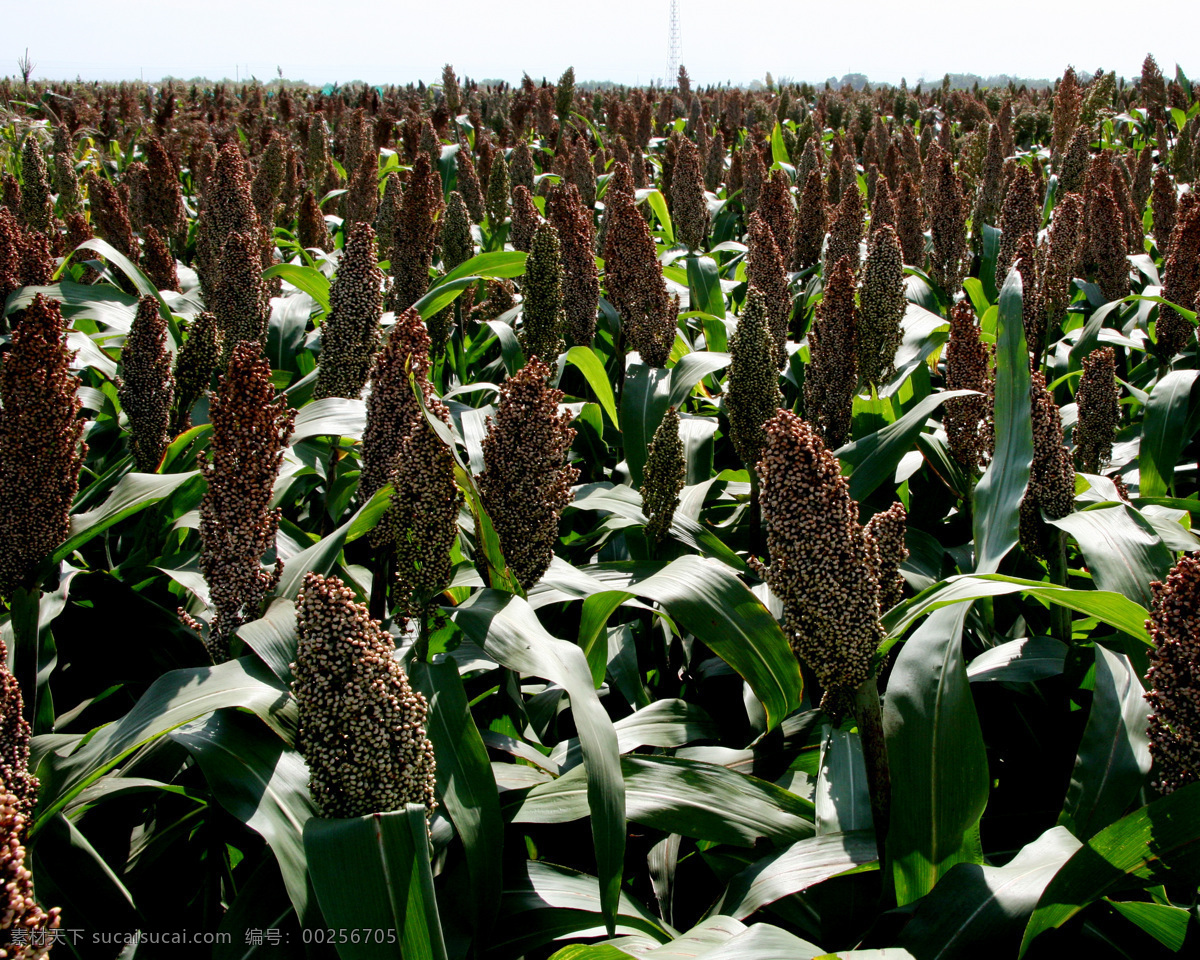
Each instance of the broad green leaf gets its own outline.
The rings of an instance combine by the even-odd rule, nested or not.
[[[667,206],[665,198],[659,189],[650,189],[646,194],[647,201],[659,222],[665,239],[669,247],[675,243],[672,221]]]
[[[642,471],[646,457],[646,450],[670,403],[672,376],[671,370],[633,361],[627,363],[626,375],[621,398],[621,423],[625,457],[635,489],[642,484]]]
[[[402,956],[407,960],[447,960],[429,858],[425,807],[409,803],[407,808],[350,819],[325,819],[314,816],[303,825],[303,841],[312,883],[327,927],[360,933],[362,939],[336,942],[341,960],[372,960]]]
[[[283,684],[291,684],[292,678],[291,664],[295,661],[298,643],[296,628],[295,604],[289,599],[277,599],[272,602],[263,617],[245,624],[236,630],[237,636],[258,655]]]
[[[719,739],[719,729],[703,708],[679,699],[665,699],[656,701],[613,724],[618,738],[618,748],[623,755],[639,747],[677,748],[696,740]],[[577,737],[557,744],[546,759],[558,766],[561,772],[570,769],[582,762],[582,755]]]
[[[899,944],[923,960],[947,960],[982,955],[1009,955],[1017,945],[1022,923],[1029,916],[1046,886],[1067,859],[1079,849],[1081,843],[1063,827],[1054,827],[1026,846],[1004,867],[960,863],[951,868],[934,889],[918,906],[912,919],[900,934]]]
[[[465,278],[511,278],[524,275],[527,253],[519,251],[495,251],[474,256],[431,284],[431,289]]]
[[[1169,904],[1133,901],[1125,902],[1105,898],[1109,905],[1121,915],[1161,943],[1173,952],[1178,953],[1184,945],[1187,937],[1188,927],[1191,922],[1191,912],[1186,908]]]
[[[743,919],[780,899],[806,890],[833,877],[875,864],[877,857],[875,834],[869,830],[850,833],[830,833],[801,840],[778,852],[755,862],[733,878],[719,901],[710,911],[710,915],[725,915]]]
[[[541,677],[563,686],[569,697],[586,767],[586,792],[601,886],[603,911],[610,933],[616,921],[625,847],[625,789],[621,774],[617,738],[612,723],[597,697],[587,660],[579,647],[548,634],[524,599],[487,589],[478,592],[455,610],[455,621],[467,636],[502,665],[525,674]]]
[[[716,262],[709,256],[691,256],[686,259],[686,269],[690,298],[690,309],[724,320],[726,316],[725,302]]]
[[[741,774],[719,765],[677,758],[634,755],[621,758],[628,820],[653,828],[690,837],[750,847],[762,837],[777,843],[786,843],[814,835],[813,808],[808,802],[771,783]],[[513,823],[564,823],[588,816],[585,770],[578,766],[554,780],[528,791],[513,815]]]
[[[1086,840],[1122,814],[1136,797],[1144,784],[1151,765],[1147,729],[1150,712],[1142,684],[1128,657],[1112,651],[1097,642],[1095,649],[1095,683],[1091,708],[1059,823],[1068,826],[1076,836]]]
[[[992,462],[976,487],[974,519],[975,568],[978,573],[995,573],[1004,557],[1019,541],[1019,508],[1028,484],[1033,453],[1030,401],[1030,371],[1022,317],[1022,283],[1020,274],[1012,270],[1000,293],[997,334],[994,422],[995,426],[995,447]]]
[[[229,813],[260,834],[274,853],[297,916],[304,919],[308,913],[308,881],[303,839],[303,824],[318,814],[308,790],[309,769],[301,756],[258,721],[234,710],[222,709],[208,717],[182,726],[169,735],[195,756],[215,797]]]
[[[308,403],[297,412],[294,429],[289,442],[293,445],[302,440],[315,436],[346,437],[361,440],[366,421],[366,404],[363,400],[328,397]]]
[[[199,475],[199,471],[164,475],[132,473],[123,476],[104,502],[92,510],[71,516],[68,539],[51,556],[51,563],[60,562],[100,533],[122,520],[162,500],[190,479]]]
[[[1150,394],[1142,426],[1139,492],[1140,497],[1164,497],[1173,486],[1174,472],[1184,446],[1190,438],[1182,427],[1188,420],[1192,392],[1200,370],[1170,370],[1154,387]]]
[[[413,662],[409,668],[409,677],[415,689],[424,694],[429,704],[427,732],[435,750],[438,794],[462,841],[470,873],[474,908],[472,921],[477,942],[487,944],[497,915],[502,887],[501,869],[504,834],[496,785],[485,746],[471,714],[457,665],[451,656],[439,663]]]
[[[1069,647],[1062,642],[1050,637],[1033,637],[1015,640],[1003,643],[984,651],[967,665],[967,674],[971,682],[1003,681],[1010,682],[1028,682],[1062,674]]]
[[[1164,545],[1153,528],[1138,511],[1124,503],[1076,512],[1049,522],[1069,533],[1078,543],[1098,589],[1118,593],[1148,607],[1151,600],[1150,582],[1164,579],[1174,563],[1174,556]]]
[[[714,351],[691,352],[682,357],[671,370],[669,404],[679,409],[691,393],[696,384],[709,374],[727,367],[730,362],[730,354]]]
[[[983,283],[984,293],[989,304],[996,303],[998,295],[996,284],[996,268],[999,252],[1001,232],[998,228],[990,225],[984,224],[982,228],[983,238],[983,246],[981,256],[980,273]]]
[[[850,496],[857,501],[863,501],[883,483],[891,479],[901,459],[911,448],[932,414],[946,399],[974,395],[975,391],[957,390],[939,392],[926,397],[900,418],[863,438],[839,448],[834,454],[842,461],[844,471],[849,473]]]
[[[574,346],[566,354],[566,363],[575,365],[585,377],[614,428],[619,428],[616,405],[611,384],[601,361],[592,348],[587,346]]]
[[[818,835],[831,834],[845,834],[872,829],[873,821],[861,738],[857,732],[827,723],[821,746],[820,764],[815,791],[815,814]]]
[[[296,704],[275,677],[254,658],[246,657],[213,666],[172,670],[159,677],[124,717],[97,730],[86,743],[64,758],[43,751],[56,748],[53,739],[34,738],[33,752],[44,760],[35,766],[43,783],[31,835],[87,787],[145,745],[188,722],[228,706],[253,710],[289,744],[296,721]]]
[[[536,951],[538,947],[557,939],[572,939],[604,936],[606,925],[602,915],[601,885],[596,878],[570,869],[541,861],[527,861],[521,871],[514,870],[506,875],[500,911],[506,922],[499,925],[489,946],[489,953],[502,960],[514,960]],[[643,906],[627,894],[621,892],[614,906],[615,925],[609,925],[609,932],[627,936],[645,936],[658,943],[670,942],[673,933]]]
[[[1025,929],[1019,956],[1024,956],[1033,940],[1045,930],[1060,927],[1088,905],[1133,878],[1144,878],[1148,869],[1156,876],[1178,872],[1182,882],[1195,885],[1200,841],[1200,783],[1191,783],[1138,809],[1100,831],[1067,861],[1046,887]]]
[[[279,277],[309,295],[321,308],[326,316],[330,311],[330,293],[331,283],[327,277],[314,267],[291,264],[276,264],[263,270],[263,280]]]
[[[888,681],[883,713],[889,765],[898,774],[892,778],[891,821],[887,839],[899,906],[927,895],[954,864],[975,859],[972,836],[987,803],[990,785],[986,750],[963,659],[960,637],[969,606],[964,604],[935,612],[906,642],[895,663]]]
[[[1102,621],[1148,644],[1152,643],[1144,624],[1149,614],[1145,608],[1119,594],[1096,590],[1081,590],[1041,581],[1025,580],[998,574],[976,575],[967,574],[948,578],[888,611],[881,619],[888,637],[881,649],[887,650],[913,622],[931,611],[959,601],[1006,595],[1017,592],[1040,598]]]

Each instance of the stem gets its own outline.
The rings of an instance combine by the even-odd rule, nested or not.
[[[1049,546],[1047,562],[1050,579],[1052,583],[1062,586],[1067,585],[1066,531],[1055,529]],[[1051,607],[1051,632],[1054,638],[1067,645],[1071,643],[1071,616],[1068,608],[1056,604]]]
[[[385,620],[388,610],[388,585],[391,574],[391,567],[390,558],[382,554],[372,566],[372,575],[371,595],[369,599],[369,613],[372,619]]]
[[[38,688],[37,683],[40,657],[39,624],[40,588],[36,585],[32,587],[19,586],[15,589],[10,599],[11,623],[14,639],[13,662],[13,672],[22,687],[24,715],[32,726],[36,717]]]
[[[760,480],[756,470],[753,465],[747,465],[750,479],[750,496],[749,513],[750,535],[750,554],[760,558],[766,553],[763,532],[760,492]]]
[[[332,436],[330,440],[330,450],[326,468],[325,486],[323,508],[321,522],[321,537],[327,536],[336,522],[331,516],[331,504],[334,482],[336,478],[336,468],[341,440],[341,436]]]
[[[891,802],[890,791],[890,772],[877,681],[871,676],[854,691],[853,708],[861,740],[868,781],[873,820],[880,863],[884,900],[889,904],[895,900],[894,885],[886,844]]]

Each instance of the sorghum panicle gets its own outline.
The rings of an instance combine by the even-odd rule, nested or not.
[[[11,345],[0,370],[0,547],[0,596],[8,597],[16,587],[33,587],[39,566],[68,536],[70,507],[78,489],[78,476],[87,447],[81,441],[85,421],[78,417],[82,402],[77,398],[78,379],[68,370],[73,353],[67,346],[64,322],[58,302],[37,294],[12,333]]]
[[[527,590],[540,580],[550,564],[558,537],[558,518],[571,498],[570,487],[579,473],[565,461],[575,434],[569,412],[557,412],[563,392],[549,386],[550,367],[535,358],[502,385],[497,413],[488,419],[488,433],[483,442],[485,471],[477,478],[483,504],[495,528],[505,560],[522,588]]]
[[[819,428],[827,445],[832,448],[838,448],[849,439],[853,398],[858,384],[857,345],[858,312],[855,303],[855,281],[850,259],[844,256],[834,267],[827,281],[822,302],[817,308],[816,318],[809,332],[810,361],[804,383],[805,408],[808,419]]]
[[[845,258],[848,262],[852,272],[857,273],[860,261],[860,244],[863,237],[863,223],[864,215],[861,195],[856,184],[851,184],[843,193],[830,227],[830,232],[825,261],[827,274]]]
[[[1200,660],[1200,556],[1195,553],[1185,556],[1173,567],[1164,582],[1153,581],[1151,615],[1146,624],[1155,646],[1146,675],[1152,690],[1144,695],[1152,707],[1148,730],[1154,788],[1161,794],[1168,794],[1200,779],[1200,679],[1196,666]]]
[[[372,362],[381,340],[380,325],[383,275],[377,264],[374,229],[366,223],[356,223],[351,227],[330,292],[330,312],[321,325],[321,352],[314,398],[338,397],[358,399],[368,378]]]
[[[438,232],[437,219],[444,206],[440,182],[426,155],[422,153],[416,158],[401,202],[391,248],[391,274],[394,279],[387,306],[398,314],[412,306],[427,292],[434,245]]]
[[[310,767],[309,790],[322,817],[351,818],[403,808],[406,803],[422,803],[430,814],[436,806],[434,750],[426,734],[427,703],[421,694],[413,690],[394,652],[395,642],[340,579],[311,573],[306,576],[296,609],[298,644],[292,687],[299,713],[296,745]]]
[[[533,202],[530,191],[521,184],[513,189],[512,200],[512,212],[509,239],[515,250],[529,253],[534,234],[542,220],[541,216]]]
[[[680,435],[680,419],[675,406],[669,406],[648,447],[643,472],[643,482],[640,488],[643,502],[643,510],[648,520],[646,532],[652,542],[659,543],[668,535],[679,500],[679,494],[685,485],[686,465],[684,450]]]
[[[1163,298],[1186,309],[1195,310],[1200,301],[1200,200],[1194,192],[1188,192],[1180,204],[1174,232],[1170,243],[1171,251],[1164,266],[1162,294]],[[1167,357],[1175,356],[1194,336],[1194,326],[1170,307],[1161,304],[1155,333],[1160,352]]]
[[[48,234],[54,227],[54,207],[45,160],[39,142],[33,134],[27,134],[21,151],[23,184],[21,203],[21,218],[26,228]]]
[[[1119,392],[1115,371],[1115,353],[1112,346],[1094,349],[1083,361],[1083,373],[1076,395],[1078,417],[1073,436],[1076,448],[1076,459],[1081,473],[1098,474],[1110,458],[1117,425],[1120,417]]]
[[[758,213],[750,214],[746,273],[748,282],[762,292],[766,303],[773,346],[774,361],[777,369],[782,368],[787,361],[786,347],[792,308],[792,301],[785,265],[770,228]]]
[[[1047,389],[1044,375],[1034,372],[1030,392],[1034,451],[1028,488],[1020,508],[1020,537],[1022,546],[1032,555],[1043,558],[1047,556],[1049,531],[1042,519],[1042,513],[1053,520],[1070,514],[1073,505],[1075,485],[1075,472],[1070,455],[1063,441],[1063,432],[1059,410]]]
[[[703,250],[709,227],[709,215],[699,156],[695,144],[685,136],[681,142],[672,176],[671,199],[671,210],[677,238],[691,251]]]
[[[201,312],[188,326],[183,344],[176,354],[174,369],[175,391],[175,405],[170,430],[173,435],[177,435],[188,428],[193,407],[210,385],[213,373],[218,367],[223,350],[224,341],[219,322],[212,312]]]
[[[332,243],[324,216],[312,190],[305,190],[301,200],[298,215],[298,238],[301,246],[307,249],[330,250]]]
[[[810,424],[788,411],[781,410],[765,425],[769,443],[757,467],[761,482],[761,500],[771,567],[754,564],[784,606],[783,628],[797,657],[809,665],[826,691],[824,703],[833,707],[843,693],[852,691],[870,677],[871,661],[883,634],[879,621],[878,586],[872,574],[871,549],[858,519],[858,505],[851,497],[839,463]]]
[[[224,341],[224,358],[226,362],[234,349],[240,342],[253,342],[256,346],[265,345],[271,311],[269,292],[263,280],[258,237],[248,233],[234,233],[226,240],[219,263],[219,280],[209,293],[208,304],[220,323]]]
[[[35,899],[32,873],[27,864],[27,851],[25,844],[30,814],[23,811],[19,800],[4,781],[0,779],[0,888],[3,892],[0,902],[0,931],[15,933],[18,929],[28,936],[24,943],[7,943],[2,951],[4,956],[17,960],[40,960],[48,955],[55,940],[50,932],[58,930],[61,920],[59,907],[44,912]]]
[[[968,300],[957,303],[951,312],[951,330],[946,352],[946,390],[974,390],[983,395],[947,399],[944,405],[944,425],[951,455],[969,473],[977,473],[991,456],[992,438],[992,405],[993,379],[990,369],[989,348],[980,340],[981,329]]]
[[[860,382],[881,386],[894,370],[894,358],[903,338],[901,324],[907,308],[906,290],[900,244],[892,227],[885,225],[873,231],[863,271],[857,336],[858,358],[858,371]]]
[[[583,206],[574,184],[563,184],[551,190],[547,199],[547,215],[559,234],[564,274],[562,292],[567,332],[574,344],[590,345],[595,334],[600,290],[595,258],[596,237],[592,216]]]
[[[168,330],[156,297],[146,296],[141,299],[132,325],[121,352],[122,376],[118,381],[118,397],[122,408],[128,417],[131,437],[130,444],[138,470],[147,473],[155,472],[169,441],[168,430],[175,385],[172,370],[172,356],[167,344]]]
[[[766,444],[765,424],[783,401],[779,385],[779,369],[774,360],[774,343],[767,314],[765,297],[757,287],[750,285],[738,324],[729,341],[731,359],[725,397],[726,410],[730,423],[730,436],[739,457],[748,468],[753,468],[761,456]]]
[[[523,322],[520,339],[525,356],[531,358],[536,357],[552,367],[565,346],[562,334],[565,321],[562,299],[563,265],[558,234],[553,225],[544,222],[537,227],[526,262],[522,286],[523,300]]]
[[[205,642],[215,663],[229,657],[229,639],[240,625],[256,618],[263,598],[277,584],[284,563],[279,559],[270,573],[261,566],[262,555],[275,545],[280,511],[269,506],[285,448],[292,432],[296,412],[288,408],[286,398],[275,399],[270,367],[257,342],[237,343],[208,412],[213,427],[210,446],[201,456],[201,471],[208,484],[199,508],[202,549],[199,565],[208,585],[214,614]]]
[[[180,286],[175,259],[172,255],[166,240],[154,226],[146,226],[144,233],[141,268],[158,290],[180,291]]]
[[[864,528],[864,536],[868,545],[868,560],[873,578],[878,585],[878,604],[881,615],[902,600],[905,582],[899,571],[900,565],[910,556],[905,544],[907,514],[902,504],[896,501],[885,511],[875,514]]]
[[[824,195],[819,169],[813,169],[809,173],[800,197],[794,247],[792,257],[792,269],[802,271],[816,265],[819,261],[826,230],[826,219]]]

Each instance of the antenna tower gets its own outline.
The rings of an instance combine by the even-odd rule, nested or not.
[[[664,87],[669,87],[673,85],[678,74],[681,56],[681,22],[679,10],[679,0],[670,0],[668,46],[668,58],[666,76],[664,80]]]

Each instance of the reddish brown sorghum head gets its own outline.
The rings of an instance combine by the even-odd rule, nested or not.
[[[761,481],[761,499],[771,563],[769,568],[755,565],[784,606],[783,627],[796,655],[811,667],[827,693],[824,703],[834,706],[842,693],[852,691],[871,676],[871,660],[883,635],[879,620],[879,590],[872,570],[881,563],[858,520],[858,504],[850,498],[848,484],[836,459],[809,423],[782,409],[765,425],[769,441],[757,468]]]
[[[156,470],[168,443],[168,428],[175,386],[172,371],[172,358],[167,343],[168,335],[167,324],[160,311],[157,298],[148,296],[141,299],[132,325],[121,352],[122,375],[118,382],[118,398],[129,420],[130,444],[138,470],[149,473]]]
[[[648,520],[646,534],[654,543],[661,542],[669,532],[679,500],[679,494],[685,484],[686,468],[684,449],[680,436],[680,420],[676,407],[670,406],[667,410],[648,447],[640,490],[643,502],[643,510]]]
[[[521,184],[513,189],[512,200],[512,212],[509,239],[515,250],[529,252],[534,234],[542,220],[541,216],[533,202],[531,192]]]
[[[847,260],[852,272],[857,273],[860,261],[860,244],[863,237],[863,222],[864,216],[862,198],[856,184],[851,184],[843,193],[831,225],[825,261],[827,274],[843,259]]]
[[[161,236],[154,226],[146,226],[144,235],[141,268],[158,290],[170,290],[179,292],[180,288],[176,264],[165,238]]]
[[[478,174],[466,143],[460,145],[460,149],[456,157],[457,177],[457,188],[467,206],[472,222],[482,223],[485,216],[483,193]]]
[[[1036,239],[1040,221],[1040,207],[1034,186],[1033,176],[1028,166],[1022,165],[1018,166],[1008,188],[1001,211],[1000,226],[1002,231],[996,267],[996,287],[1002,286],[1012,265],[1017,258],[1020,242],[1026,235]]]
[[[560,244],[557,232],[551,224],[544,222],[537,227],[526,262],[522,287],[523,299],[521,343],[525,355],[530,358],[538,357],[549,366],[553,366],[565,345],[562,334],[565,320],[562,302],[563,267]]]
[[[171,435],[176,435],[188,428],[193,407],[210,385],[214,371],[218,368],[223,349],[223,337],[217,317],[209,312],[201,312],[188,326],[183,344],[176,354],[174,370],[175,388],[175,404],[170,429]]]
[[[815,320],[809,332],[810,361],[804,382],[805,414],[820,430],[827,446],[838,448],[849,439],[853,398],[858,384],[857,347],[858,310],[855,304],[855,281],[849,258],[844,257],[833,268],[826,285],[822,302],[818,306]]]
[[[983,395],[948,399],[944,406],[944,425],[951,454],[965,470],[973,474],[983,467],[990,456],[992,444],[992,400],[993,380],[990,370],[989,351],[980,338],[980,328],[970,303],[963,299],[951,310],[951,331],[946,353],[946,390],[974,390]]]
[[[97,235],[108,242],[120,253],[137,263],[139,251],[134,239],[127,204],[110,181],[90,172],[85,179],[87,185],[91,214],[91,224]]]
[[[145,224],[156,228],[164,240],[174,241],[180,246],[186,238],[187,228],[187,216],[183,203],[177,167],[169,152],[160,140],[152,137],[145,144],[147,173],[144,212]]]
[[[309,788],[321,815],[329,818],[356,817],[403,808],[406,803],[422,803],[430,814],[435,806],[435,755],[425,729],[427,706],[424,696],[413,690],[394,652],[394,641],[339,578],[309,573],[297,601],[298,645],[292,687],[299,713],[296,747],[304,756],[310,771]]]
[[[1153,763],[1153,786],[1164,795],[1200,779],[1200,676],[1196,667],[1200,662],[1200,555],[1191,554],[1184,557],[1173,567],[1165,581],[1151,583],[1153,598],[1150,619],[1145,622],[1155,644],[1146,677],[1152,689],[1145,695],[1151,706],[1148,732]]]
[[[366,223],[356,223],[350,230],[330,293],[331,310],[321,325],[321,351],[317,382],[314,391],[314,398],[339,397],[358,399],[366,382],[381,339],[379,323],[382,311],[382,271],[377,267],[374,229]]]
[[[213,428],[210,447],[202,456],[201,469],[208,486],[200,505],[201,570],[209,587],[214,616],[205,642],[215,663],[229,657],[229,638],[240,625],[256,618],[263,598],[277,584],[283,565],[279,560],[271,573],[261,568],[262,555],[274,546],[280,513],[268,507],[295,416],[284,398],[276,399],[270,365],[257,342],[241,342],[236,346],[208,411]]]
[[[750,214],[747,259],[747,281],[764,294],[773,344],[773,357],[777,369],[783,367],[787,360],[786,346],[792,309],[792,301],[785,265],[770,228],[759,214]]]
[[[419,154],[415,162],[399,209],[391,250],[391,273],[394,280],[388,301],[389,308],[398,314],[412,306],[427,292],[434,245],[438,232],[437,219],[444,206],[440,181],[426,154]]]
[[[894,359],[902,339],[901,323],[907,308],[902,254],[899,242],[892,227],[885,225],[873,231],[868,247],[868,253],[863,270],[857,335],[859,381],[880,386],[894,371]]]
[[[690,139],[683,138],[672,174],[671,197],[671,207],[676,236],[690,251],[703,250],[706,241],[709,227],[709,216],[699,155],[695,145]]]
[[[0,781],[4,791],[12,796],[11,804],[27,819],[32,814],[36,804],[39,782],[28,768],[31,727],[24,715],[24,704],[19,682],[7,667],[8,649],[0,639]],[[1,923],[0,929],[6,929]]]
[[[17,586],[33,587],[39,566],[68,536],[70,507],[78,488],[78,478],[86,448],[81,442],[84,423],[77,415],[82,405],[76,394],[80,381],[68,371],[73,352],[67,347],[64,322],[58,302],[37,294],[16,327],[0,373],[0,545],[0,596],[9,596]]]
[[[1078,194],[1068,193],[1061,196],[1056,203],[1042,256],[1038,292],[1047,327],[1063,323],[1072,293],[1071,282],[1078,272],[1083,210],[1083,200]],[[1030,344],[1031,349],[1040,349],[1042,345]]]
[[[1128,295],[1130,288],[1130,266],[1126,256],[1124,220],[1111,190],[1107,184],[1098,184],[1087,206],[1091,215],[1085,214],[1086,243],[1083,256],[1104,296],[1109,300],[1118,300]]]
[[[781,252],[792,250],[795,241],[796,221],[796,209],[791,192],[788,174],[781,169],[775,169],[763,185],[757,211],[772,232],[776,245]]]
[[[1081,473],[1098,474],[1110,458],[1117,425],[1120,417],[1119,392],[1115,371],[1115,353],[1112,347],[1104,347],[1092,351],[1083,361],[1083,374],[1076,395],[1078,418],[1073,435],[1076,448],[1076,457]]]
[[[268,289],[263,280],[258,237],[248,233],[234,233],[226,239],[219,264],[219,280],[209,291],[208,304],[220,323],[224,339],[224,360],[228,359],[235,347],[242,342],[253,342],[256,346],[265,345],[271,309]]]
[[[429,404],[434,392],[428,378],[430,367],[430,339],[418,313],[411,308],[398,316],[384,347],[376,356],[371,372],[371,392],[367,401],[367,419],[362,441],[362,469],[359,482],[359,496],[365,501],[390,480],[401,439],[412,434],[423,417],[410,381],[410,374]]]
[[[779,386],[779,368],[774,359],[774,343],[767,314],[765,296],[752,284],[748,289],[746,298],[738,324],[730,339],[731,360],[726,389],[726,410],[730,423],[730,436],[739,457],[747,467],[753,468],[761,456],[767,440],[764,426],[782,402],[782,396]]]
[[[574,344],[589,345],[595,335],[599,295],[599,282],[595,259],[595,230],[592,217],[584,207],[573,184],[564,184],[551,190],[547,200],[547,215],[559,234],[564,275],[562,287],[563,304],[567,332]]]
[[[1070,514],[1073,505],[1075,485],[1075,473],[1070,455],[1065,446],[1059,410],[1047,389],[1044,376],[1036,371],[1032,374],[1031,397],[1033,439],[1034,452],[1028,488],[1020,509],[1020,536],[1022,545],[1030,554],[1045,558],[1048,547],[1048,531],[1042,519],[1042,513],[1054,520]]]
[[[21,149],[23,184],[20,214],[24,225],[29,229],[49,234],[54,224],[54,206],[44,156],[36,136],[27,133]]]
[[[27,853],[25,842],[29,815],[22,810],[20,802],[4,781],[0,780],[0,888],[3,892],[0,902],[0,930],[10,933],[22,932],[24,944],[14,940],[6,944],[2,951],[4,956],[18,960],[38,960],[48,955],[55,940],[47,931],[56,931],[60,925],[60,907],[45,911],[38,905],[34,895],[33,876],[26,861]]]
[[[606,194],[607,220],[605,243],[606,280],[609,298],[620,313],[629,345],[639,351],[644,362],[653,366],[663,366],[669,357],[676,335],[678,301],[668,296],[653,238],[630,192],[612,188],[622,173],[628,180],[628,171],[621,171],[619,164]]]
[[[304,190],[298,213],[298,239],[301,246],[307,249],[319,249],[327,252],[333,245],[324,216],[312,190]]]
[[[964,265],[963,261],[967,251],[965,226],[967,205],[962,193],[961,181],[954,170],[952,157],[940,149],[935,153],[932,149],[925,167],[927,180],[931,185],[929,200],[926,207],[931,233],[933,249],[930,274],[948,295],[955,296],[961,285]]]
[[[1180,204],[1173,236],[1170,245],[1172,251],[1166,260],[1163,281],[1162,296],[1172,303],[1189,310],[1195,310],[1200,300],[1200,200],[1194,192],[1188,192]],[[1179,352],[1194,335],[1193,325],[1170,307],[1160,304],[1156,332],[1159,350],[1167,358]]]
[[[485,469],[477,479],[483,502],[497,534],[505,560],[519,583],[527,590],[539,581],[549,565],[558,539],[558,519],[570,499],[570,487],[579,473],[565,461],[575,434],[569,412],[558,413],[562,392],[549,386],[550,367],[535,358],[502,385],[498,413],[488,418],[489,432],[483,443]]]
[[[900,566],[909,556],[905,541],[907,514],[902,504],[896,501],[885,511],[876,514],[864,527],[864,535],[868,545],[868,560],[872,575],[878,586],[879,609],[881,613],[890,609],[902,600],[905,582],[899,571]]]

